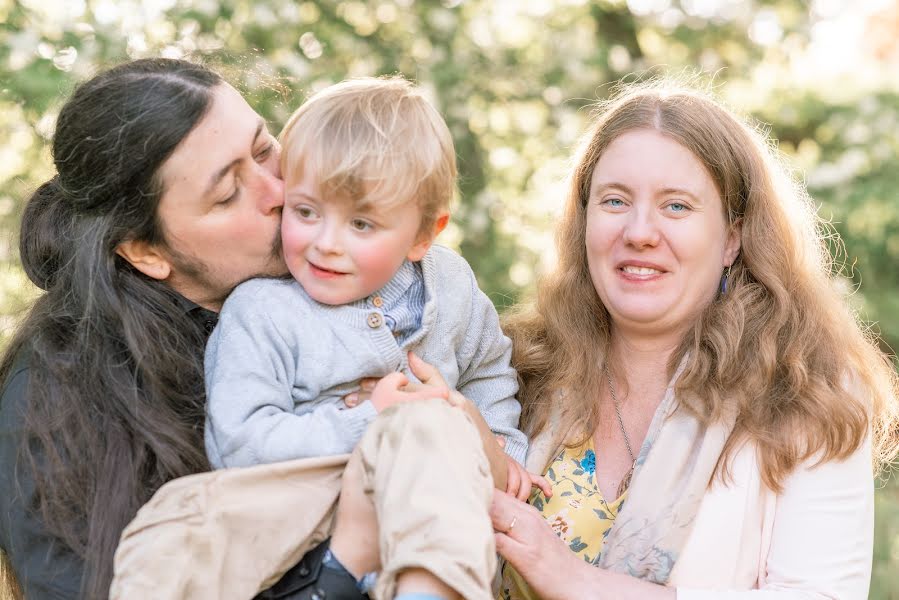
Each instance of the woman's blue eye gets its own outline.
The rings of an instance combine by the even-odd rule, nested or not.
[[[689,209],[687,205],[677,202],[675,202],[668,205],[672,212],[683,212]]]
[[[610,198],[605,201],[605,205],[606,204],[611,207],[620,207],[624,206],[624,201],[619,198]]]

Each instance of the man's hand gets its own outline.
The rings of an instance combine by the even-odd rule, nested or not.
[[[360,387],[359,391],[352,392],[344,396],[343,398],[345,405],[349,408],[353,408],[359,405],[363,402],[371,399],[371,395],[374,389],[380,380],[379,378],[363,378],[360,382]]]

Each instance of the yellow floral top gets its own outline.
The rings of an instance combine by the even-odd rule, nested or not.
[[[601,552],[606,537],[626,497],[627,492],[610,504],[606,502],[595,482],[596,458],[592,437],[580,448],[564,448],[549,466],[545,474],[552,488],[553,495],[548,500],[538,488],[534,491],[529,501],[544,517],[550,524],[554,532],[577,554],[592,564]],[[539,600],[537,596],[518,573],[507,562],[503,570],[499,598],[503,600]]]

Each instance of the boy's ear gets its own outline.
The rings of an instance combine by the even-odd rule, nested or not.
[[[436,219],[431,229],[420,234],[419,239],[411,249],[407,255],[407,259],[413,262],[420,261],[427,252],[437,236],[446,228],[449,220],[449,212],[443,212]]]
[[[171,274],[171,263],[155,246],[143,241],[128,240],[119,244],[115,252],[128,262],[136,269],[149,277],[159,280],[166,280]]]

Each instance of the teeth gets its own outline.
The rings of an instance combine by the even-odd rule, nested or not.
[[[621,268],[624,272],[633,274],[642,275],[650,275],[659,273],[661,272],[657,270],[652,268],[647,267],[629,266],[625,266]]]

